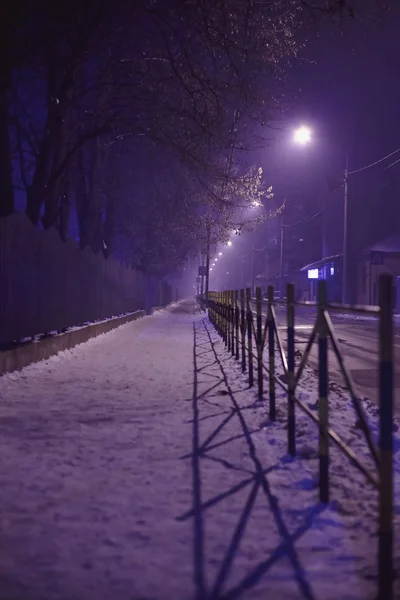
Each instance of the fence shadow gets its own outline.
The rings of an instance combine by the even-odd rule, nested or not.
[[[314,596],[306,574],[300,562],[295,546],[296,541],[309,530],[314,520],[324,509],[324,505],[318,504],[305,512],[304,521],[292,534],[289,531],[277,499],[272,493],[267,476],[278,467],[274,465],[265,468],[260,462],[251,436],[254,431],[250,430],[245,419],[245,411],[253,406],[241,407],[230,384],[223,364],[219,357],[205,320],[194,322],[194,343],[193,348],[194,378],[192,404],[193,410],[192,429],[193,435],[192,452],[180,458],[184,460],[191,459],[193,494],[193,507],[176,519],[180,521],[193,520],[193,551],[195,596],[196,600],[225,600],[238,598],[258,583],[274,564],[285,557],[289,560],[299,592],[299,598],[313,600]],[[228,579],[234,565],[235,557],[246,532],[246,527],[250,520],[255,503],[260,493],[264,496],[269,510],[273,516],[282,541],[269,556],[262,556],[234,587],[227,588]],[[220,502],[248,488],[248,493],[225,552],[221,557],[215,580],[211,585],[207,585],[204,528],[205,512],[218,508]],[[243,478],[229,489],[220,492],[207,500],[203,499],[202,491],[201,468],[207,468],[206,462],[216,462],[227,469],[243,473]],[[212,414],[219,422],[204,440],[200,440],[200,422],[212,415],[201,416],[202,403],[207,402],[207,396],[213,393],[218,386],[223,386],[226,399],[230,404],[229,408]],[[224,458],[215,456],[211,453],[213,449],[226,445],[239,438],[243,439],[247,445],[252,467],[248,468]],[[214,440],[236,418],[240,423],[240,433],[218,442]],[[199,392],[200,376],[208,375],[216,383],[204,392]]]

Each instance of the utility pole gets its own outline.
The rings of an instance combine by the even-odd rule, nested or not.
[[[206,258],[206,284],[205,288],[206,302],[208,301],[209,285],[210,263],[210,255],[211,233],[211,225],[209,222],[207,225],[207,237]]]
[[[201,275],[200,279],[201,283],[201,296],[203,296],[204,290],[204,276],[201,268]],[[204,254],[202,254],[201,257],[201,267],[205,266],[204,265]]]
[[[254,298],[255,294],[255,254],[256,250],[253,245],[252,252],[252,295]]]
[[[328,256],[327,241],[327,198],[325,192],[322,197],[321,209],[322,211],[322,254],[322,259],[324,259]]]
[[[284,233],[283,216],[282,219],[281,227],[280,246],[280,297],[282,301],[284,298]]]
[[[346,163],[344,177],[344,210],[343,233],[343,254],[342,277],[342,303],[344,304],[348,303],[348,293],[347,289],[348,285],[348,174],[349,176],[348,167],[348,153],[346,159]]]

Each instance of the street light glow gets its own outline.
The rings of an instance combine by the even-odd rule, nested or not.
[[[311,140],[311,129],[308,127],[303,125],[294,131],[293,139],[295,143],[300,145],[304,145],[310,142]]]
[[[228,246],[232,246],[232,242],[229,240],[227,243]]]
[[[213,259],[215,260],[216,263],[218,260],[218,258]]]
[[[222,256],[224,254],[221,252],[219,252],[219,256]]]

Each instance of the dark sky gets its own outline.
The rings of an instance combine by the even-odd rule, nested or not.
[[[391,12],[344,20],[340,26],[319,22],[315,29],[310,30],[309,43],[292,65],[286,77],[285,92],[288,107],[281,121],[287,130],[277,134],[275,143],[256,157],[263,166],[269,182],[273,185],[279,197],[287,196],[289,209],[300,204],[305,215],[320,205],[322,196],[326,193],[326,178],[327,174],[339,177],[344,167],[347,150],[350,170],[359,168],[382,157],[400,147],[400,38],[399,34],[400,14],[400,2],[392,2]],[[364,174],[356,175],[350,180],[349,197],[351,209],[352,240],[357,248],[364,246],[371,238],[388,235],[400,216],[397,183],[400,179],[400,163],[385,173],[381,167]],[[341,250],[342,192],[328,196],[328,216],[332,223],[333,251]],[[303,122],[310,125],[314,132],[313,144],[306,148],[294,147],[290,142],[290,129]]]

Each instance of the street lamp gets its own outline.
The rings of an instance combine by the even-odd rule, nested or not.
[[[229,240],[227,243],[228,246],[232,246],[232,242]]]
[[[219,256],[222,256],[224,254],[221,252],[219,252]]]
[[[293,141],[298,145],[304,146],[312,141],[312,129],[305,125],[303,125],[294,130],[293,135]],[[284,235],[284,228],[288,226],[283,224],[283,215],[282,213],[281,227],[280,244],[280,296],[282,300],[284,297]]]
[[[293,141],[297,144],[301,145],[305,145],[308,144],[311,140],[312,136],[312,132],[310,128],[304,125],[302,125],[294,131],[293,136]]]

